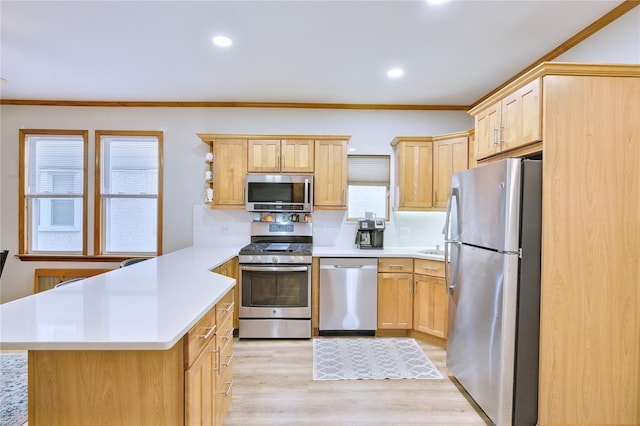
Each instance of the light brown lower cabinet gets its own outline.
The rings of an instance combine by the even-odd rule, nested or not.
[[[446,289],[446,281],[444,277],[444,262],[421,259],[415,259],[414,276],[415,287],[414,292],[414,318],[413,329],[420,332],[446,339],[448,328],[448,297]]]
[[[230,290],[178,343],[168,350],[28,350],[28,424],[49,426],[150,424],[173,425],[222,425],[231,400],[232,380],[234,291]]]
[[[412,325],[413,281],[413,259],[409,258],[379,258],[378,263],[378,316],[377,325],[378,329],[411,329]]]

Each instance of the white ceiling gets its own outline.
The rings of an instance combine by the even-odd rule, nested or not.
[[[198,101],[448,105],[470,105],[621,3],[617,0],[471,1],[457,0],[434,6],[423,0],[333,1],[45,1],[0,1],[0,76],[7,80],[0,93],[4,99],[72,100],[99,101]],[[235,44],[225,51],[213,46],[210,40],[216,34],[230,35]],[[388,67],[403,66],[406,75],[393,81],[385,75]]]

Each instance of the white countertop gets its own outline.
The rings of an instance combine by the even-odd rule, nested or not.
[[[170,348],[212,307],[234,286],[235,280],[209,271],[237,255],[239,248],[198,248],[190,247],[126,267],[85,279],[81,281],[26,297],[0,305],[0,349],[107,350],[161,350]]]
[[[422,253],[426,247],[392,247],[381,249],[367,249],[349,248],[327,247],[319,247],[313,246],[313,256],[318,257],[377,257],[408,257],[444,261],[444,254],[432,254]]]
[[[235,280],[210,272],[214,268],[238,255],[239,248],[219,248],[189,247],[149,260],[82,280],[59,288],[46,291],[0,305],[0,349],[99,350],[162,350],[171,348],[190,328],[234,286]],[[411,257],[444,261],[443,255],[421,253],[423,247],[393,247],[380,250],[327,247],[313,247],[313,257]]]

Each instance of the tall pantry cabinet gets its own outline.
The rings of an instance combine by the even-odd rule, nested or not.
[[[469,112],[476,117],[476,159],[486,162],[507,156],[522,156],[529,152],[543,151],[543,200],[539,395],[538,420],[539,426],[560,425],[640,425],[640,65],[621,65],[544,63],[497,92]],[[496,105],[504,106],[504,99],[514,99],[513,93],[523,102],[507,123],[497,122]],[[509,122],[520,126],[516,145],[507,146],[500,134],[509,135]],[[490,137],[495,130],[495,156],[487,156],[487,147],[482,138]],[[487,127],[482,122],[493,115],[495,128]]]

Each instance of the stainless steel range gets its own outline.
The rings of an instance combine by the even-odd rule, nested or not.
[[[239,338],[311,338],[311,274],[312,252],[312,224],[296,222],[252,222],[251,227],[251,243],[240,250],[239,257],[240,302],[239,311]]]

